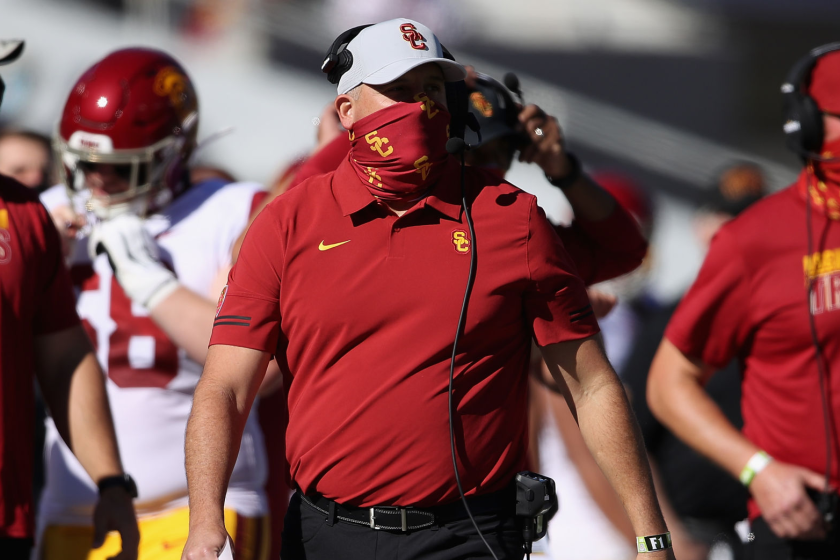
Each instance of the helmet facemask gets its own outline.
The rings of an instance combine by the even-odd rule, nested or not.
[[[66,142],[57,132],[55,144],[61,177],[72,199],[85,198],[84,207],[101,220],[107,220],[124,213],[131,213],[142,217],[165,206],[182,187],[187,160],[193,148],[191,139],[195,136],[189,133],[168,136],[148,147],[135,149],[113,150],[110,138],[106,135],[75,131]],[[107,166],[108,174],[112,174],[128,186],[123,190],[110,193],[93,193],[84,174],[96,171],[97,166]],[[187,120],[193,128],[198,118],[194,113]]]

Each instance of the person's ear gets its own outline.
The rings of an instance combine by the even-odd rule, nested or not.
[[[351,130],[352,126],[355,121],[355,101],[349,94],[343,94],[336,97],[335,102],[335,108],[342,126],[347,130]]]

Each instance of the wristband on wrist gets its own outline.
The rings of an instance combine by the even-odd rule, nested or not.
[[[672,548],[671,533],[667,532],[662,534],[647,536],[637,536],[637,552],[641,553],[654,552],[667,549]]]
[[[129,474],[125,473],[123,474],[104,477],[98,481],[97,486],[100,494],[107,489],[111,487],[121,487],[128,493],[130,497],[135,498],[139,497],[136,484],[132,477]]]
[[[739,476],[739,480],[745,487],[749,487],[755,476],[765,468],[774,459],[762,450],[754,454],[748,461],[742,470]]]
[[[573,154],[569,152],[565,152],[570,166],[569,171],[565,176],[556,178],[546,174],[546,178],[550,184],[561,189],[561,190],[567,188],[576,182],[580,177],[582,173],[582,169],[579,159]]]

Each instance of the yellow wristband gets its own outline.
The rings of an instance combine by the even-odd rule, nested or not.
[[[741,472],[739,476],[740,481],[745,487],[749,487],[755,476],[765,468],[773,459],[764,451],[757,451],[748,461]]]

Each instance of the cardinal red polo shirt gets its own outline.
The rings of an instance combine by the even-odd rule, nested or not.
[[[334,173],[315,177],[273,201],[253,222],[220,303],[211,343],[253,348],[277,354],[291,373],[287,454],[293,481],[306,493],[317,493],[351,505],[430,505],[454,501],[458,497],[450,455],[447,398],[450,356],[469,271],[471,252],[477,251],[477,268],[463,337],[459,343],[454,380],[459,469],[467,495],[502,489],[524,465],[527,440],[527,373],[532,335],[540,345],[585,338],[599,332],[584,289],[557,235],[532,196],[477,169],[467,169],[466,179],[477,239],[472,240],[460,208],[459,165],[451,158],[448,170],[430,194],[399,218],[376,201],[345,160]]]
[[[817,364],[809,326],[807,286],[808,274],[813,278],[815,293],[812,304],[818,338],[829,373],[829,394],[833,420],[832,483],[836,488],[840,482],[838,458],[837,419],[840,415],[840,246],[840,222],[826,219],[817,209],[812,212],[813,245],[809,256],[805,202],[793,186],[764,199],[724,226],[714,239],[698,277],[678,308],[666,331],[666,337],[685,354],[720,369],[737,357],[742,368],[742,409],[744,421],[743,435],[777,459],[824,473],[827,453]],[[748,505],[751,519],[761,514],[752,499]]]
[[[60,240],[50,219],[35,192],[4,176],[0,176],[0,538],[29,538],[33,537],[32,496],[34,395],[33,390],[34,360],[34,338],[71,327],[79,322],[75,309],[75,300],[68,274],[62,263]]]

